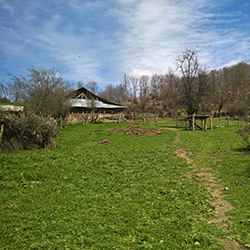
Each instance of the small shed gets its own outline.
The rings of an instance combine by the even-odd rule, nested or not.
[[[210,123],[210,127],[209,129],[212,130],[212,115],[198,115],[192,114],[194,115],[190,115],[186,117],[185,116],[186,127],[187,129],[192,130],[198,129],[201,130],[206,130],[208,129],[207,125],[207,120],[208,118]],[[200,121],[199,125],[198,122],[198,121]]]
[[[83,87],[73,92],[71,96],[71,99],[68,100],[68,104],[70,107],[70,112],[73,113],[79,113],[95,111],[100,112],[115,113],[120,112],[127,108],[127,107],[114,102],[109,101],[94,94],[85,88]]]

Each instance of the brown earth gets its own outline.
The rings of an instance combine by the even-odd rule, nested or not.
[[[127,128],[119,127],[112,128],[114,129],[109,129],[109,130],[117,133],[123,133],[132,135],[136,135],[137,136],[141,134],[148,135],[152,135],[157,136],[155,135],[160,135],[165,132],[165,131],[157,129],[152,129],[144,128],[137,126],[133,126],[133,125]]]
[[[231,224],[229,220],[229,216],[226,215],[226,212],[234,208],[228,201],[224,200],[225,195],[222,194],[222,190],[228,190],[228,188],[223,186],[219,183],[220,179],[218,178],[211,172],[212,168],[199,168],[196,164],[192,164],[192,172],[185,175],[185,176],[190,179],[194,178],[202,180],[200,184],[198,185],[205,187],[212,199],[210,203],[215,209],[217,216],[216,218],[212,218],[207,220],[211,221],[223,229],[224,231],[229,232],[231,231]],[[247,249],[241,245],[236,241],[229,239],[219,239],[218,241],[223,245],[225,250],[240,250]],[[175,152],[178,157],[185,159],[188,164],[190,164],[194,162],[194,160],[188,156],[184,148],[179,148],[175,145],[180,141],[179,132],[172,146],[175,148]],[[210,159],[216,162],[221,160],[219,159]],[[202,215],[200,216],[204,219]]]
[[[96,143],[96,145],[109,145],[110,143],[110,141],[105,139],[104,140]]]

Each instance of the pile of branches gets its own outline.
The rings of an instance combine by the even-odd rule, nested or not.
[[[242,137],[245,147],[246,145],[246,149],[250,151],[250,126],[245,127],[243,130],[237,131],[237,133]]]
[[[20,114],[8,113],[0,113],[0,150],[6,153],[18,152],[23,150],[42,149],[48,149],[55,148],[55,138],[59,136],[59,131],[56,120],[52,118],[47,118],[37,115],[33,113],[29,113],[24,116]]]

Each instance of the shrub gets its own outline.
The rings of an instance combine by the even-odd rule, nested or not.
[[[47,118],[40,116],[36,115],[33,113],[29,113],[24,117],[21,116],[21,114],[6,113],[2,113],[0,123],[0,150],[7,153],[16,152],[23,150],[55,148],[55,138],[59,135],[59,131],[56,120],[52,118]]]
[[[242,137],[244,144],[245,145],[247,150],[250,150],[250,126],[246,127],[242,130],[236,132]]]

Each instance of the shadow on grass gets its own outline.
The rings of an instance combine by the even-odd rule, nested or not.
[[[233,150],[231,151],[244,153],[246,154],[250,154],[250,149],[247,148],[242,146],[243,147],[231,149]]]

